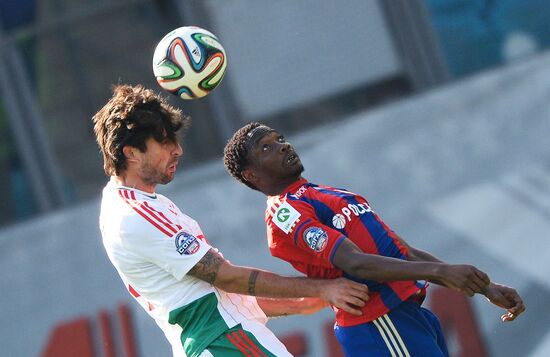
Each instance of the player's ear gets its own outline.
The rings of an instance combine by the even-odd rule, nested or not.
[[[254,185],[255,185],[258,179],[257,175],[255,173],[250,167],[243,169],[241,172],[241,176],[248,182]]]
[[[133,162],[138,161],[138,157],[136,151],[138,151],[138,149],[127,145],[123,147],[123,151],[122,149],[124,155],[129,162]]]

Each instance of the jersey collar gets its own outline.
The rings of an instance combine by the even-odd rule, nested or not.
[[[109,184],[115,189],[122,189],[134,191],[137,193],[145,196],[152,199],[156,199],[157,198],[157,194],[155,193],[151,193],[147,192],[131,187],[129,187],[121,185],[117,185],[114,181],[113,177],[110,178]]]
[[[299,187],[309,182],[307,181],[309,180],[302,178],[298,180],[287,186],[279,196],[280,197],[282,197],[288,194],[288,193],[292,193],[296,191]]]

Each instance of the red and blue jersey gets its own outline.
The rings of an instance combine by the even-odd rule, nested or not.
[[[333,265],[332,258],[338,246],[346,237],[354,242],[363,252],[406,260],[408,253],[407,248],[399,242],[398,237],[373,211],[365,198],[349,191],[310,183],[306,180],[302,179],[289,186],[281,195],[268,197],[265,221],[267,226],[269,248],[272,255],[290,263],[294,268],[312,278],[334,278],[343,276],[368,285],[370,298],[363,308],[363,315],[355,316],[335,308],[338,326],[351,326],[371,321],[385,314],[401,303],[425,288],[425,282],[409,281],[381,282],[360,279],[349,275]]]

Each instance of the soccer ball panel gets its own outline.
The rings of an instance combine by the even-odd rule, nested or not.
[[[195,26],[186,26],[174,30],[169,33],[158,43],[153,56],[153,72],[160,86],[171,93],[185,99],[195,99],[205,96],[218,86],[224,76],[227,65],[225,50],[219,41],[211,32]]]

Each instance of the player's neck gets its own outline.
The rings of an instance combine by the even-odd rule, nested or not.
[[[262,191],[265,195],[270,196],[277,196],[281,194],[287,190],[290,186],[303,179],[303,178],[300,174],[300,176],[292,178],[293,179],[279,181],[278,183],[264,189]]]
[[[114,176],[114,180],[116,184],[122,186],[135,189],[149,193],[155,193],[156,184],[147,183],[142,180],[138,175],[133,175],[126,172],[118,176]]]

